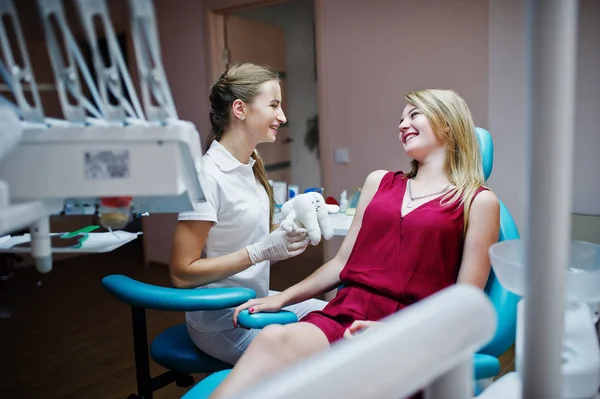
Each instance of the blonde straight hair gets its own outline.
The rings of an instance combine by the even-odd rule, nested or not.
[[[279,83],[279,76],[277,72],[265,66],[256,65],[251,63],[244,63],[231,66],[211,87],[210,99],[210,120],[212,128],[206,140],[206,149],[208,149],[214,140],[220,141],[222,136],[230,122],[232,104],[238,98],[249,105],[260,92],[261,85],[266,82],[275,80]],[[256,178],[267,192],[270,204],[269,229],[272,230],[274,210],[274,195],[265,170],[264,163],[256,148],[250,156],[255,160],[253,167],[253,172]]]
[[[448,179],[455,187],[442,197],[442,206],[457,203],[464,205],[464,232],[466,232],[468,224],[468,219],[471,203],[477,191],[484,183],[484,177],[481,154],[471,113],[464,99],[452,90],[426,89],[409,93],[405,96],[406,102],[418,108],[427,118],[437,139],[444,144],[446,151],[444,171]],[[411,163],[411,171],[404,176],[413,179],[417,174],[419,162],[414,159]]]

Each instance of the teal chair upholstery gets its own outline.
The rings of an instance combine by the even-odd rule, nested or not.
[[[188,391],[181,399],[208,399],[213,392],[228,375],[231,371],[231,369],[227,369],[210,375],[205,378]]]
[[[286,324],[293,323],[298,321],[296,314],[290,311],[283,310],[278,312],[270,313],[260,313],[252,314],[245,310],[238,315],[238,322],[241,327],[251,329],[261,329],[270,324]]]
[[[520,297],[510,292],[502,286],[492,270],[491,270],[485,290],[497,313],[498,319],[498,325],[495,336],[479,351],[474,360],[475,378],[477,380],[495,377],[501,372],[498,358],[503,354],[514,344],[516,336],[517,307]],[[483,166],[486,182],[491,174],[493,167],[493,143],[491,135],[487,130],[480,128],[475,128],[482,153]],[[498,241],[512,240],[520,238],[519,232],[512,216],[503,202],[500,199],[500,232]],[[497,365],[492,367],[492,363]]]
[[[153,340],[149,350],[147,334],[145,309],[182,312],[187,311],[224,309],[237,306],[257,296],[253,290],[246,288],[182,289],[156,286],[137,281],[123,275],[110,275],[103,278],[102,285],[109,293],[123,302],[131,306],[135,363],[138,394],[131,394],[129,398],[152,399],[153,392],[173,382],[181,386],[191,386],[194,382],[190,374],[195,373],[209,374],[233,367],[200,351],[193,343],[188,334],[185,323],[180,324],[163,331]],[[168,371],[154,377],[150,376],[150,357]]]
[[[497,313],[498,325],[496,333],[492,340],[485,345],[473,358],[474,380],[485,380],[495,377],[501,372],[499,358],[504,353],[514,344],[516,336],[517,304],[520,298],[507,290],[500,284],[493,271],[491,271],[485,290]],[[239,317],[239,324],[244,327],[252,326],[261,328],[269,324],[285,324],[297,321],[295,315],[286,314],[284,318],[279,319],[279,313],[263,313],[251,314],[246,311],[241,311]],[[482,155],[483,169],[486,182],[491,174],[493,168],[494,150],[491,134],[487,130],[477,127],[476,133]],[[190,390],[182,399],[200,399],[207,398],[218,385],[228,374],[231,370],[223,370],[202,381]],[[500,228],[499,241],[519,239],[519,233],[515,223],[510,213],[504,204],[500,200]]]

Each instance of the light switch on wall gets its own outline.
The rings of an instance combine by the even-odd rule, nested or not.
[[[349,162],[349,149],[347,148],[339,148],[335,149],[335,163],[338,164],[348,164]]]

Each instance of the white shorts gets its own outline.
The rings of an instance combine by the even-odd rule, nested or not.
[[[222,331],[214,332],[200,332],[195,329],[188,323],[186,323],[188,332],[195,345],[203,352],[213,357],[234,365],[260,331],[261,330],[253,329],[234,328]],[[285,307],[282,309],[294,312],[300,319],[312,311],[321,310],[326,306],[327,302],[316,299],[310,299],[300,303]],[[277,291],[269,291],[269,296],[277,294]]]

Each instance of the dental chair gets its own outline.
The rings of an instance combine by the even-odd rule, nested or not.
[[[152,399],[153,392],[173,382],[182,387],[193,386],[194,380],[191,374],[196,373],[208,374],[231,368],[231,365],[214,358],[200,351],[191,340],[188,334],[185,323],[179,324],[160,333],[152,342],[149,351],[146,324],[146,309],[181,312],[190,311],[223,309],[237,306],[257,296],[253,290],[245,288],[178,289],[156,286],[137,281],[123,275],[110,275],[102,278],[102,285],[111,294],[123,302],[131,306],[135,364],[137,384],[137,394],[131,394],[127,399]],[[168,371],[154,377],[150,376],[150,358]]]
[[[520,297],[506,290],[499,282],[492,269],[485,290],[496,311],[498,319],[498,326],[494,338],[489,342],[474,355],[473,366],[476,396],[483,389],[491,383],[493,378],[501,373],[499,357],[507,351],[514,344],[516,336],[517,306]],[[263,313],[251,314],[246,310],[239,313],[238,321],[241,326],[247,328],[261,328],[271,323],[284,324],[297,321],[295,314],[287,311],[275,313]],[[226,377],[231,370],[224,370],[213,374],[204,379],[184,395],[182,399],[206,399]],[[493,143],[491,135],[486,129],[476,128],[476,132],[482,155],[483,168],[486,182],[493,170]],[[510,213],[504,204],[500,200],[500,230],[499,241],[515,239],[520,237],[515,223]]]

